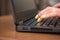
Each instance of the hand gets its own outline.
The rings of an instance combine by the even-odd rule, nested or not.
[[[52,7],[48,7],[38,13],[35,18],[36,18],[38,23],[39,22],[44,18],[48,18],[50,17],[59,16],[60,18],[60,9],[55,7],[58,7],[56,6]]]

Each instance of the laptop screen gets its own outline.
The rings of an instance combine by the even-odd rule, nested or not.
[[[15,22],[17,22],[17,23],[22,20],[24,20],[28,18],[32,17],[36,14],[37,10],[36,8],[35,1],[33,0],[11,0],[12,2],[12,6],[14,10],[14,14],[13,14],[15,17]]]

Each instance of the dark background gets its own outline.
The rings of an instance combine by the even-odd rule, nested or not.
[[[0,16],[4,15],[8,15],[9,13],[8,12],[8,8],[9,0],[0,0]]]

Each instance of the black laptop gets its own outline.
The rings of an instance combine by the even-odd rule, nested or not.
[[[41,1],[37,0],[39,1],[33,0],[11,0],[10,3],[11,3],[11,7],[14,20],[16,27],[16,31],[21,32],[37,32],[50,33],[60,33],[60,18],[58,17],[53,17],[45,19],[44,19],[39,23],[38,24],[36,20],[35,17],[39,10],[41,10],[46,7],[47,7],[48,3],[47,5],[48,2],[44,1],[42,3],[42,0]],[[44,3],[44,4],[43,5],[43,3]]]

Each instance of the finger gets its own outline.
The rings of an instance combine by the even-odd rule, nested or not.
[[[52,7],[51,8],[51,9],[47,11],[47,13],[42,15],[41,18],[47,18],[52,17],[57,15],[56,12],[56,8]]]
[[[50,14],[45,14],[40,17],[42,18],[47,18],[56,16],[56,13],[48,13]]]
[[[40,16],[43,14],[45,14],[45,12],[46,12],[52,7],[48,7],[44,9],[37,14]]]
[[[38,24],[42,19],[43,18],[38,18],[37,20]]]
[[[45,13],[41,15],[40,18],[46,18],[46,15],[50,13],[51,13],[52,10],[50,9],[48,10],[45,12],[43,12]]]
[[[38,13],[35,17],[36,19],[40,18],[41,15],[49,12],[47,11],[52,7],[48,7]]]
[[[52,7],[55,7],[60,8],[60,3],[57,4]]]

